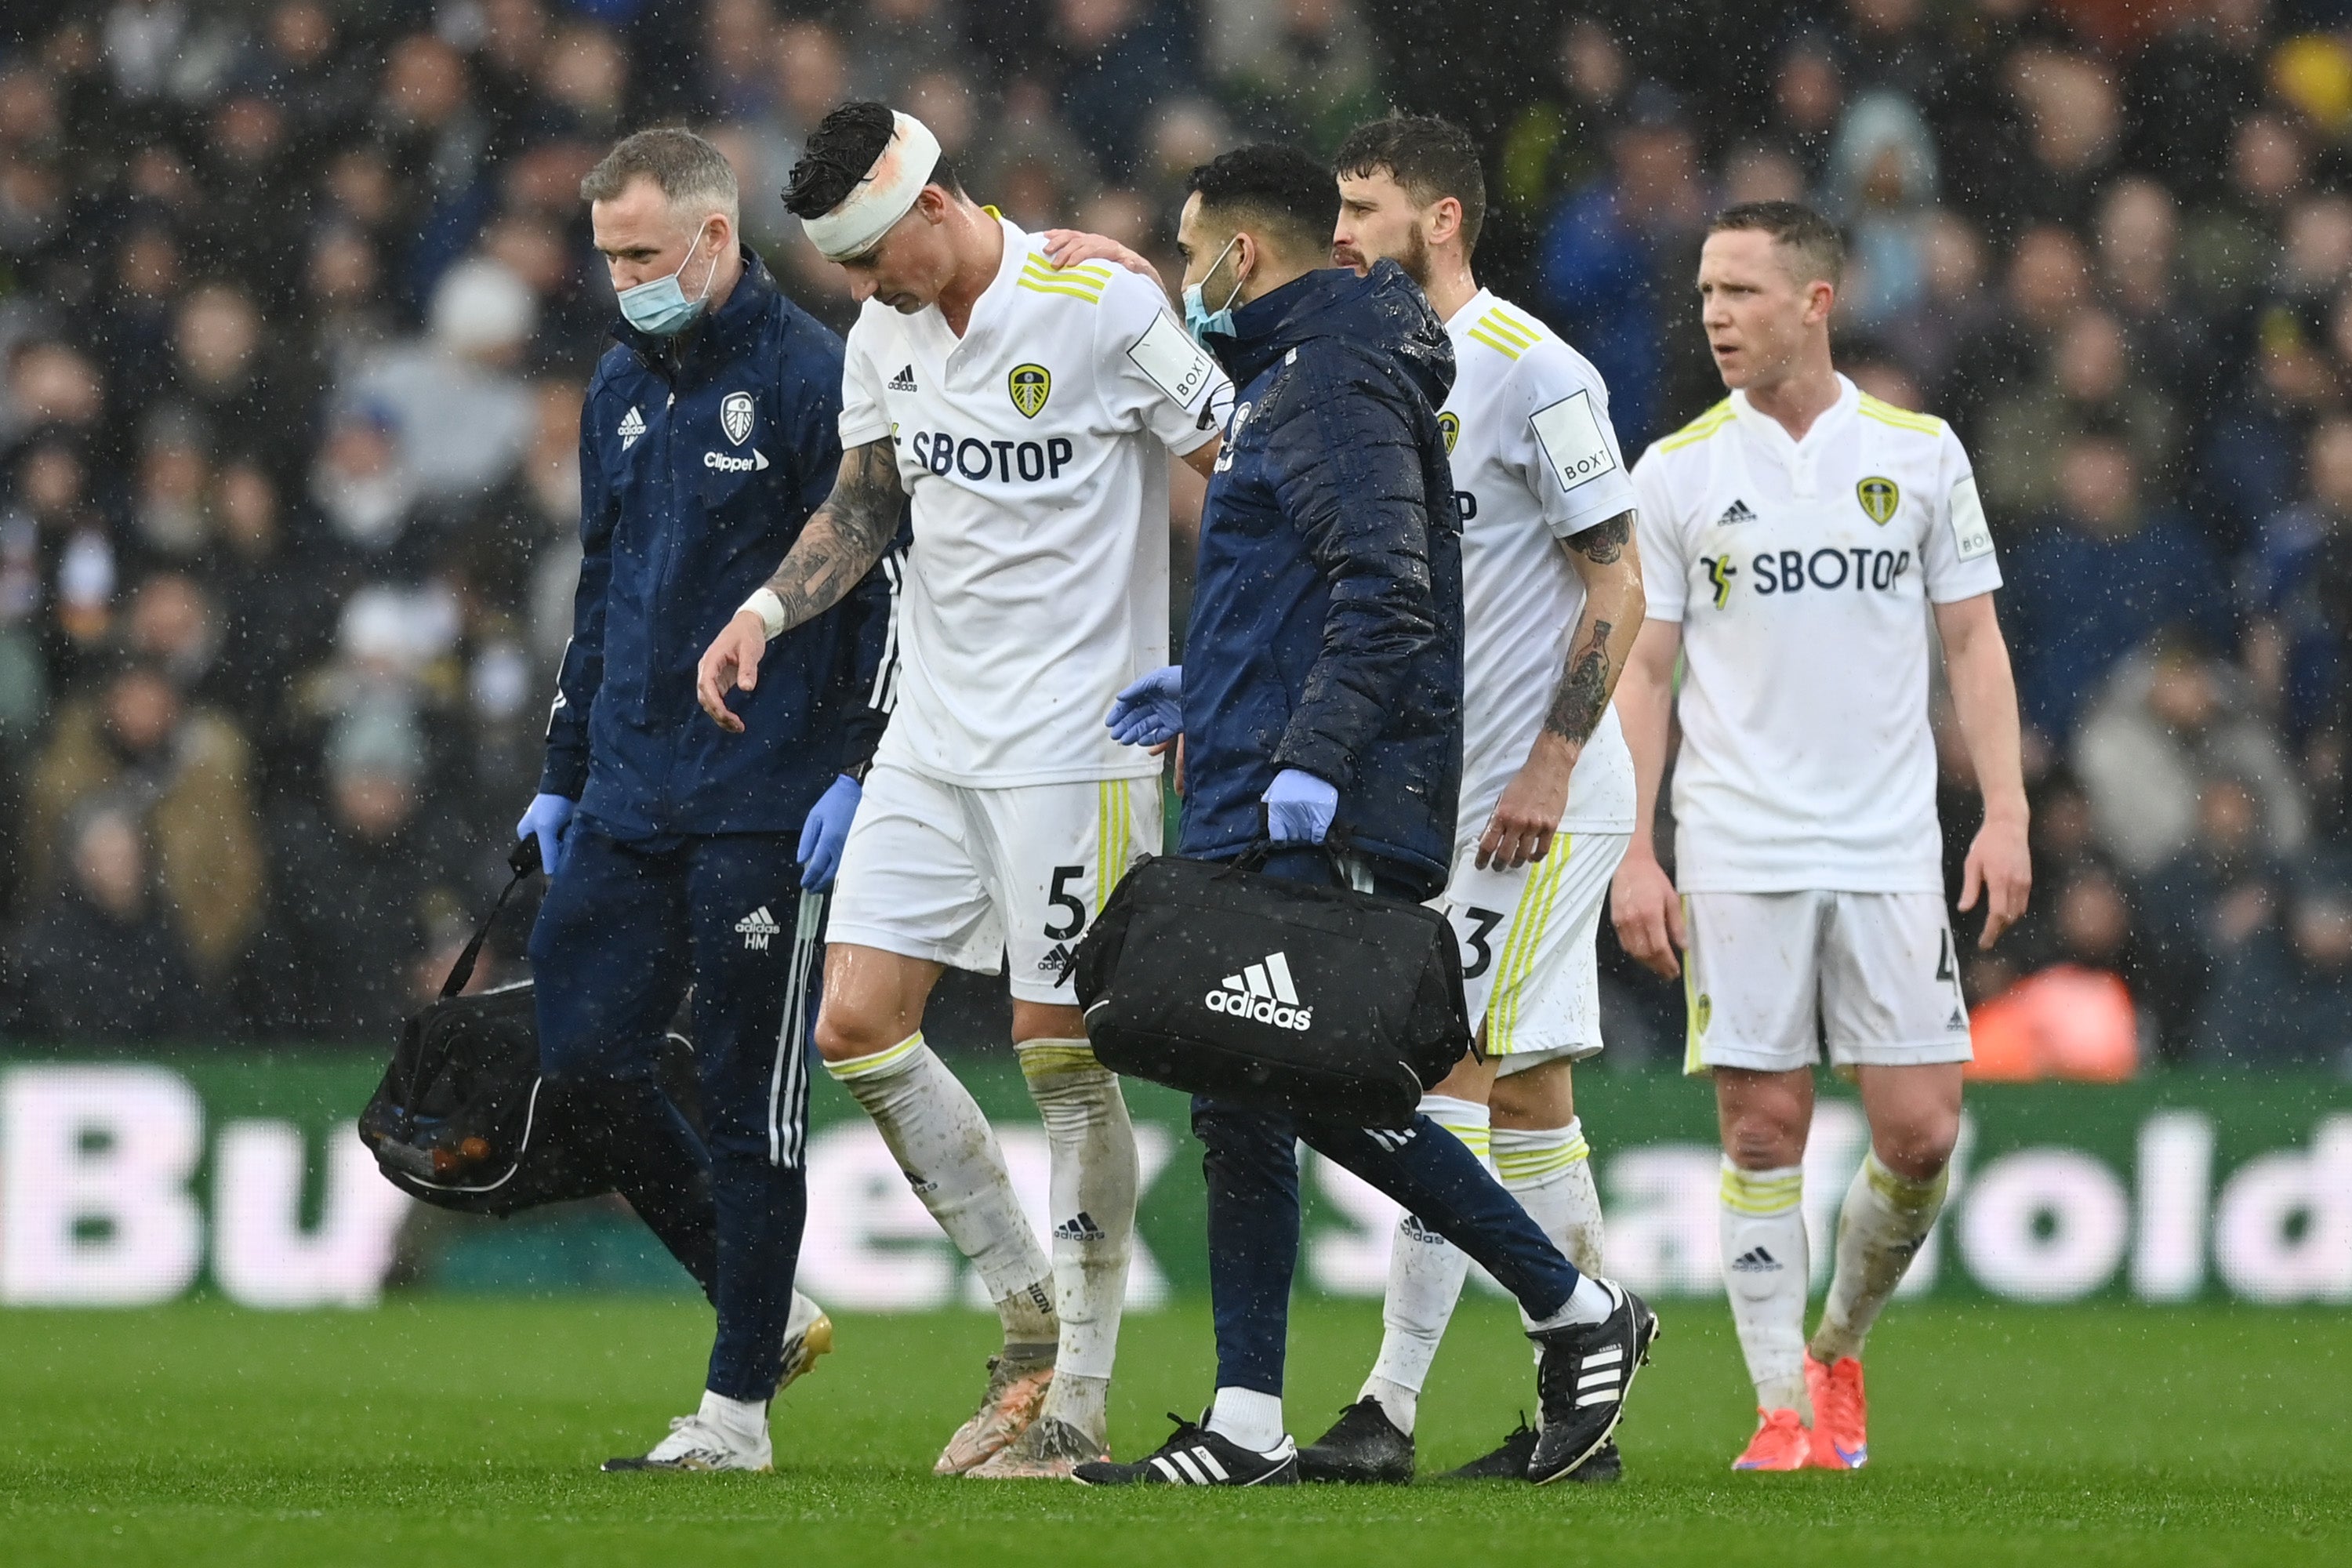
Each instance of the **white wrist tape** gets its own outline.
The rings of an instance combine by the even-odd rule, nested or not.
[[[772,642],[786,629],[786,617],[781,599],[772,589],[762,586],[740,606],[737,614],[748,612],[756,616],[762,625],[764,635]]]
[[[834,209],[817,217],[802,219],[808,240],[828,259],[841,261],[862,256],[909,211],[940,162],[940,147],[935,137],[920,121],[902,112],[894,112],[894,134],[866,175]]]

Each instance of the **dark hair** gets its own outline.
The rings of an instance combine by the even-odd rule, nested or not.
[[[832,110],[818,124],[791,172],[782,198],[789,213],[804,219],[821,216],[837,207],[863,180],[889,142],[895,130],[894,113],[887,105],[875,100],[852,100]],[[963,188],[948,158],[942,153],[927,182],[960,195]]]
[[[1475,250],[1486,212],[1486,185],[1476,144],[1465,130],[1441,117],[1395,114],[1360,125],[1344,139],[1334,160],[1340,177],[1360,177],[1385,170],[1417,205],[1425,207],[1449,195],[1456,199],[1462,206],[1461,234],[1465,257]]]
[[[1719,213],[1709,226],[1709,233],[1748,231],[1767,233],[1779,244],[1796,251],[1802,264],[1800,283],[1823,279],[1834,287],[1842,283],[1846,245],[1839,229],[1815,210],[1796,201],[1770,200],[1736,205]]]
[[[1311,254],[1326,254],[1339,214],[1336,183],[1331,168],[1295,147],[1277,143],[1260,143],[1232,150],[1191,171],[1186,192],[1198,194],[1203,209],[1253,220],[1274,232],[1283,248]]]

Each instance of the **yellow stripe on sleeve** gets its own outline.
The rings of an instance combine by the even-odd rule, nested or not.
[[[1025,275],[1017,281],[1020,288],[1043,294],[1062,295],[1077,299],[1091,304],[1099,304],[1100,294],[1083,288],[1045,283]]]
[[[1485,331],[1486,323],[1482,321],[1479,325],[1472,327],[1466,335],[1515,361],[1520,357],[1520,350]]]
[[[1521,320],[1498,304],[1490,310],[1486,321],[1507,329],[1513,334],[1531,345],[1544,335],[1543,329],[1537,324]]]

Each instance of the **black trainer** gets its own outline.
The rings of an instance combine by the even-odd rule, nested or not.
[[[1368,1396],[1347,1407],[1330,1429],[1314,1443],[1297,1450],[1297,1469],[1301,1481],[1367,1484],[1407,1484],[1414,1475],[1414,1440],[1392,1423],[1377,1399]]]
[[[1523,1412],[1515,1429],[1493,1450],[1435,1478],[1445,1482],[1498,1479],[1525,1480],[1538,1435],[1538,1429],[1527,1424]]]
[[[1526,1480],[1539,1432],[1527,1424],[1522,1414],[1517,1428],[1492,1451],[1434,1478],[1438,1481]],[[1612,1436],[1565,1479],[1588,1485],[1612,1483],[1622,1479],[1623,1463]]]
[[[1170,1414],[1177,1428],[1158,1451],[1135,1462],[1095,1461],[1077,1465],[1072,1478],[1086,1486],[1158,1484],[1236,1487],[1296,1484],[1299,1479],[1297,1451],[1286,1434],[1276,1450],[1263,1454],[1243,1447],[1199,1425]]]
[[[1527,1470],[1528,1480],[1542,1485],[1572,1473],[1607,1443],[1622,1415],[1624,1399],[1661,1331],[1656,1316],[1636,1295],[1609,1281],[1599,1281],[1617,1298],[1616,1309],[1600,1324],[1574,1325],[1534,1335],[1539,1352],[1538,1377],[1541,1426]]]

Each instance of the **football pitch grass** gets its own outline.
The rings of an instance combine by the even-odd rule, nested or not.
[[[0,1312],[0,1561],[15,1568],[70,1564],[696,1564],[709,1563],[1115,1564],[1610,1563],[1765,1568],[1774,1564],[2294,1564],[2352,1562],[2352,1313],[1897,1305],[1872,1343],[1873,1468],[1854,1475],[1734,1476],[1726,1468],[1751,1421],[1734,1338],[1721,1303],[1676,1303],[1622,1436],[1629,1475],[1613,1489],[1517,1484],[1117,1492],[932,1479],[929,1461],[976,1394],[994,1322],[978,1314],[840,1319],[836,1351],[778,1405],[775,1476],[601,1476],[599,1459],[647,1446],[694,1398],[709,1318],[689,1305],[625,1297],[529,1301],[438,1297],[351,1314],[268,1315],[206,1301],[131,1313]],[[1455,1321],[1422,1409],[1423,1470],[1465,1460],[1504,1432],[1533,1392],[1526,1346],[1506,1308],[1476,1300]],[[1207,1312],[1194,1302],[1128,1321],[1113,1415],[1121,1457],[1158,1445],[1165,1410],[1197,1410],[1209,1388]],[[1371,1304],[1302,1304],[1293,1320],[1289,1421],[1307,1439],[1353,1394],[1380,1332]]]

